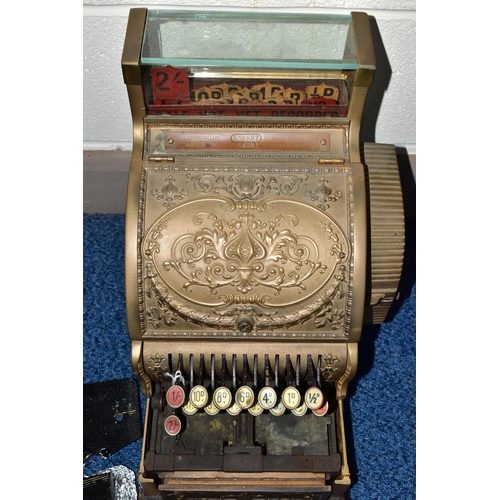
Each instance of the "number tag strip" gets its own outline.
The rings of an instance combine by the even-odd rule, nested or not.
[[[327,104],[335,104],[339,101],[340,88],[336,85],[321,84],[308,86],[303,90],[293,88],[270,82],[255,85],[250,88],[225,83],[195,88],[191,91],[189,104],[195,105],[214,104],[282,104],[291,105],[310,104],[311,100],[320,99]],[[182,89],[182,97],[185,98],[184,75],[181,70],[156,69],[153,78],[153,91],[155,99],[175,98],[174,88]]]

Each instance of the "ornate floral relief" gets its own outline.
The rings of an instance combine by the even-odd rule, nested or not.
[[[330,352],[327,356],[323,356],[322,359],[321,373],[325,381],[330,382],[335,380],[335,375],[339,368],[336,365],[340,364],[341,362],[338,356],[333,356]]]
[[[319,186],[315,190],[311,191],[312,190],[307,191],[306,196],[313,201],[319,201],[317,206],[323,210],[327,210],[330,206],[329,202],[335,202],[343,197],[343,193],[339,190],[334,191],[326,185],[330,182],[323,177],[318,182]]]
[[[341,265],[338,272],[334,277],[336,281],[332,293],[325,302],[324,306],[317,311],[314,316],[314,326],[317,328],[322,328],[327,326],[332,330],[338,330],[343,324],[345,313],[342,299],[346,296],[347,290],[347,286],[346,277],[347,273],[345,265]]]
[[[332,300],[327,305],[316,314],[314,318],[314,326],[317,328],[328,326],[333,330],[338,330],[342,326],[342,322],[345,315],[344,310],[336,309]]]
[[[159,239],[162,238],[162,232],[167,226],[170,221],[170,217],[162,220],[149,232],[149,237],[145,239],[144,246],[144,255],[147,260],[152,260],[154,253],[159,253],[160,249]]]
[[[319,253],[316,243],[306,236],[298,235],[287,228],[282,228],[281,224],[286,220],[293,228],[299,221],[293,214],[277,214],[273,220],[265,221],[256,219],[254,215],[248,212],[241,213],[237,219],[227,220],[218,216],[213,211],[209,214],[201,212],[194,215],[195,224],[211,221],[211,227],[204,227],[195,233],[181,236],[172,243],[171,258],[163,263],[164,271],[174,270],[185,278],[184,289],[191,293],[193,286],[207,287],[214,291],[221,286],[229,285],[245,295],[259,285],[273,289],[275,295],[279,295],[283,288],[297,288],[300,294],[306,289],[305,282],[317,272],[324,273],[327,267],[318,260]]]
[[[176,318],[175,317],[170,310],[162,310],[162,308],[153,307],[149,307],[146,312],[149,322],[154,328],[159,329],[165,326],[174,326],[176,322]]]
[[[246,306],[241,305],[231,308],[221,309],[214,312],[218,315],[223,316],[233,317],[241,315],[245,315],[255,317],[259,317],[263,316],[270,317],[274,316],[278,314],[278,310],[276,309],[265,311],[261,307],[251,306]]]
[[[165,377],[165,373],[169,370],[168,362],[168,358],[166,356],[156,353],[155,355],[151,355],[148,359],[147,366],[146,364],[146,369],[154,374],[157,378],[161,380]]]
[[[166,326],[174,326],[177,320],[177,316],[170,308],[167,301],[165,300],[166,286],[162,283],[156,280],[157,275],[152,264],[148,264],[146,268],[145,289],[145,293],[148,298],[156,300],[157,307],[151,306],[146,309],[146,314],[148,319],[148,323],[156,329],[160,329]]]
[[[165,200],[163,206],[169,209],[175,205],[175,201],[184,199],[189,193],[186,189],[180,189],[173,183],[177,180],[171,176],[164,180],[168,183],[159,190],[155,188],[151,193],[157,200]]]
[[[346,253],[345,244],[342,242],[337,229],[333,227],[331,223],[325,223],[320,221],[320,224],[325,232],[329,233],[327,239],[333,242],[332,246],[330,248],[330,256],[337,256],[338,260],[342,260],[346,257]]]
[[[310,338],[343,338],[349,316],[347,291],[351,256],[350,242],[340,224],[319,205],[314,206],[293,196],[309,177],[309,172],[285,174],[253,170],[249,172],[214,171],[207,168],[179,173],[169,170],[154,170],[154,174],[165,180],[166,186],[153,192],[168,210],[161,216],[141,225],[140,240],[140,280],[141,330],[151,336],[180,334],[198,335],[195,324],[226,336],[235,330],[238,316],[251,316],[254,321],[254,333],[260,335],[292,329],[286,336],[302,338],[295,327],[304,324]],[[334,193],[329,193],[324,203],[333,203]],[[186,179],[190,182],[185,191],[179,188]],[[324,178],[318,181],[319,187],[326,185]],[[312,177],[318,179],[325,173],[319,172]],[[148,199],[145,185],[142,196]],[[150,187],[149,200],[153,193]]]
[[[272,176],[258,175],[251,173],[243,173],[226,176],[207,173],[187,175],[193,181],[195,189],[202,193],[213,193],[217,195],[226,195],[237,201],[246,199],[251,200],[258,200],[267,195],[282,195],[291,196],[297,193],[300,184],[307,179],[307,175],[301,174],[282,174],[278,176]]]
[[[208,326],[214,326],[218,328],[233,328],[235,324],[235,318],[240,315],[251,315],[255,320],[256,327],[271,330],[278,328],[287,328],[307,322],[312,317],[316,328],[320,328],[322,320],[317,318],[325,318],[324,326],[330,325],[329,331],[336,330],[331,325],[330,317],[335,316],[343,317],[343,311],[332,313],[333,304],[344,297],[345,291],[345,268],[341,273],[337,274],[333,284],[325,291],[320,298],[305,307],[294,309],[292,313],[280,314],[278,308],[265,310],[258,306],[264,306],[267,297],[250,297],[248,301],[242,300],[237,300],[233,297],[227,298],[227,305],[236,305],[233,307],[214,309],[211,315],[189,306],[172,296],[165,287],[158,283],[154,283],[154,290],[159,304],[163,306],[162,310],[167,311],[173,321],[177,320],[178,314],[188,321]],[[156,276],[151,264],[147,265],[147,274]],[[337,333],[333,337],[329,336],[323,338],[340,338]]]

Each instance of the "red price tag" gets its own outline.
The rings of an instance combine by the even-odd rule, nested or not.
[[[178,408],[183,405],[185,397],[184,390],[180,386],[174,385],[169,388],[166,395],[166,399],[168,404],[173,408]]]
[[[329,408],[329,406],[328,401],[325,401],[321,407],[316,410],[313,410],[313,413],[317,416],[324,416],[327,412]]]
[[[167,433],[168,434],[172,436],[176,435],[180,432],[181,428],[181,424],[180,420],[177,416],[173,415],[170,415],[165,421],[165,429]]]
[[[305,99],[301,102],[301,105],[319,105],[317,106],[324,105],[337,105],[338,101],[321,97],[313,97],[315,98]]]
[[[187,71],[182,69],[177,68],[170,66],[160,68],[156,68],[152,69],[153,98],[156,100],[165,101],[175,101],[175,103],[185,101],[189,101],[190,97],[189,82],[189,76]]]

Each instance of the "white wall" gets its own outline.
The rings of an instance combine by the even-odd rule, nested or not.
[[[415,0],[239,0],[174,0],[166,3],[159,0],[147,2],[140,0],[84,0],[83,16],[83,150],[132,150],[132,125],[126,89],[122,78],[120,62],[128,14],[130,7],[162,5],[167,8],[198,9],[216,8],[223,10],[249,9],[295,12],[347,13],[353,10],[364,11],[375,18],[382,45],[386,55],[382,53],[379,66],[381,78],[374,87],[374,107],[367,123],[375,131],[375,136],[364,139],[384,143],[389,143],[405,149],[409,155],[416,154],[416,23]]]

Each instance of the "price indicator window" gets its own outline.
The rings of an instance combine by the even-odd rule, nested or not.
[[[150,9],[147,16],[141,54],[141,65],[148,115],[266,116],[310,118],[347,116],[350,84],[359,65],[350,15],[295,15],[286,14],[264,15],[260,13],[184,12]]]

